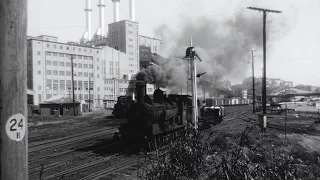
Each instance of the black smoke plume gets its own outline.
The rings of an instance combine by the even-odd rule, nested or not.
[[[137,74],[137,78],[146,82],[155,84],[160,87],[166,87],[170,89],[174,92],[186,91],[187,77],[187,70],[186,61],[182,59],[185,55],[185,51],[190,42],[190,37],[192,37],[195,49],[203,61],[197,61],[197,73],[201,73],[206,72],[206,74],[197,79],[198,87],[202,87],[211,91],[216,88],[220,88],[222,80],[229,79],[238,80],[243,79],[247,71],[251,67],[247,64],[251,60],[250,51],[253,48],[262,50],[262,16],[258,15],[254,16],[246,16],[241,14],[234,17],[220,21],[211,20],[204,18],[182,22],[179,30],[175,32],[165,25],[158,27],[156,31],[157,36],[162,40],[162,54],[167,58],[160,63],[160,67],[152,66],[143,70]],[[268,39],[270,34],[277,34],[279,38],[284,33],[280,26],[275,28],[273,22],[275,19],[269,18],[267,22]]]

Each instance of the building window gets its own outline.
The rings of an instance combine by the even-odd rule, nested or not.
[[[54,61],[52,62],[53,66],[58,66],[58,61]]]
[[[86,72],[84,72],[84,77],[88,77],[88,73]]]
[[[41,101],[41,94],[38,94],[38,97],[40,103]]]
[[[60,71],[59,74],[60,76],[64,76],[65,72],[64,71]]]
[[[54,45],[54,48],[56,48],[56,45]]]
[[[41,90],[41,86],[38,86],[38,90]]]
[[[67,46],[66,49],[69,50],[69,46]]]
[[[82,90],[83,89],[83,85],[82,81],[78,81],[78,90]]]
[[[92,69],[93,69],[93,65],[91,64],[89,64],[89,68]]]
[[[84,52],[88,51],[86,50],[88,49],[84,49]]]
[[[97,78],[99,78],[99,74],[97,74]]]
[[[48,56],[51,56],[51,52],[46,52],[47,57]]]
[[[80,51],[78,52],[81,52],[81,48],[77,49]]]
[[[47,62],[47,65],[51,65],[51,61],[49,60],[45,61]]]
[[[45,71],[48,72],[45,74],[49,75],[52,75],[52,71],[50,70]]]
[[[82,63],[78,63],[78,68],[82,68]]]
[[[79,59],[82,59],[82,56],[80,55],[76,57]]]
[[[97,51],[97,54],[99,54],[99,51]]]
[[[88,60],[88,57],[87,56],[83,56],[83,60]]]
[[[88,64],[83,64],[83,68],[88,68]]]
[[[81,77],[82,77],[82,72],[78,72],[78,76]]]
[[[60,53],[59,56],[60,57],[64,57],[64,54]]]
[[[53,70],[53,75],[58,75],[58,71],[57,70]]]
[[[47,44],[47,48],[51,47],[50,46],[50,44]]]
[[[63,62],[59,62],[60,67],[61,66],[64,66],[66,64]]]
[[[100,87],[97,87],[97,91],[100,91]]]
[[[89,52],[92,53],[92,50],[90,48]]]
[[[66,76],[71,76],[71,71],[66,71]]]
[[[75,47],[73,47],[73,51],[75,51]]]
[[[65,81],[64,80],[60,80],[59,84],[60,82],[60,90],[64,91],[65,89]],[[60,70],[60,72],[61,72],[61,71]]]
[[[58,53],[53,52],[52,55],[56,57],[58,56]]]
[[[38,61],[38,65],[41,65],[41,61]]]
[[[39,70],[38,69],[38,74],[41,75],[41,71]]]
[[[97,70],[99,70],[99,66],[97,66]]]
[[[60,49],[63,49],[63,46],[61,44]]]
[[[75,63],[73,63],[73,67],[77,67],[77,64]]]
[[[97,58],[97,62],[99,62],[99,58]]]
[[[71,67],[71,63],[70,62],[66,62],[66,67]]]
[[[93,57],[91,56],[87,57],[90,59],[88,60],[93,60]]]

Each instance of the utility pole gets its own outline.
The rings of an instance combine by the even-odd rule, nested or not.
[[[91,110],[91,104],[90,106],[91,102],[91,90],[90,92],[91,88],[91,77],[89,72],[89,113]]]
[[[266,9],[253,7],[249,7],[247,8],[253,10],[262,11],[263,13],[263,72],[262,89],[262,98],[263,114],[266,114],[266,79],[266,17],[268,13],[281,13],[281,11],[275,10]]]
[[[28,1],[19,1],[3,0],[0,4],[0,21],[1,25],[0,32],[0,112],[0,179],[5,180],[28,180],[28,147],[27,124],[27,33],[27,7]]]
[[[252,94],[253,98],[252,96],[253,102],[253,113],[257,112],[255,110],[255,86],[254,71],[254,54],[253,54],[255,50],[254,49],[250,50],[252,51],[252,75],[253,89],[253,96]]]
[[[75,95],[74,91],[75,87],[74,82],[74,74],[73,63],[74,57],[75,56],[71,55],[71,66],[72,80],[72,87],[73,101],[73,108],[74,116],[76,116],[75,105]]]

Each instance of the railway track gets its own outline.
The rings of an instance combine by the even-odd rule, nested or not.
[[[97,131],[93,131],[88,133],[80,134],[75,135],[62,138],[60,138],[52,140],[48,140],[29,144],[28,148],[29,152],[43,151],[49,149],[55,148],[71,144],[87,140],[100,136],[111,134],[117,131],[116,130],[115,128],[105,128]]]
[[[113,154],[107,157],[94,161],[69,169],[53,174],[47,176],[42,178],[42,180],[62,179],[66,177],[66,179],[75,179],[71,176],[84,175],[84,177],[76,177],[74,178],[81,179],[90,179],[90,180],[98,178],[109,174],[112,172],[126,168],[136,164],[135,159],[134,157],[127,157],[128,154],[133,152],[141,148],[143,146],[137,146],[139,147],[130,148],[132,149],[121,151],[123,152]],[[99,167],[100,168],[97,172],[96,169]],[[93,170],[94,172],[92,173],[89,172]]]
[[[105,142],[106,144],[99,147],[93,148],[88,151],[89,152],[84,152],[74,155],[64,158],[61,157],[64,156],[76,151],[80,149],[77,149],[66,151],[65,152],[50,156],[48,156],[38,159],[35,161],[29,163],[29,167],[30,166],[32,165],[36,167],[30,168],[29,169],[29,174],[33,174],[38,173],[42,170],[42,171],[46,171],[51,169],[65,164],[75,159],[79,158],[84,157],[91,154],[95,151],[97,151],[111,146],[117,143],[120,143],[117,141],[115,142],[111,140],[111,142],[109,143]],[[63,159],[64,160],[52,161],[49,163],[51,164],[46,164],[42,167],[41,167],[41,162],[43,162],[50,161],[50,159],[57,158],[59,157]],[[90,144],[89,146],[83,147],[84,148],[90,148]],[[36,166],[37,164],[35,163],[40,163],[38,166]]]
[[[76,163],[77,167],[71,167],[65,170],[54,174],[50,174],[42,178],[42,180],[57,179],[73,179],[92,180],[100,178],[105,176],[116,171],[122,170],[132,166],[136,164],[135,159],[130,157],[126,156],[128,152],[136,150],[137,148],[127,150],[119,153],[113,154],[107,157],[100,158],[91,162],[88,162],[81,165]],[[89,154],[95,154],[92,152],[108,148],[119,142],[115,142],[101,147],[93,148],[87,152],[83,152],[75,155],[70,156],[71,153],[77,151],[77,149],[68,150],[62,153],[58,153],[55,155],[51,155],[35,160],[37,161],[30,162],[30,164],[35,164],[41,161],[47,161],[53,159],[60,159],[64,156],[67,156],[62,160],[51,161],[50,163],[43,166],[40,166],[29,169],[29,174],[34,176],[41,171],[45,174],[49,172],[50,170],[65,164],[71,162],[75,159],[88,156]],[[98,131],[94,131],[86,134],[70,136],[65,138],[61,138],[54,140],[31,144],[31,152],[42,150],[51,149],[91,139],[98,136],[112,134],[116,131],[110,132],[111,128],[106,128]],[[225,117],[226,121],[238,118],[242,114],[251,108],[246,108],[237,111]]]
[[[287,130],[286,131],[295,133],[296,132],[300,132],[301,130],[297,128],[291,127],[285,127],[285,125],[276,124],[272,123],[267,123],[267,128],[269,128],[277,130],[283,131]],[[245,113],[242,113],[240,119],[245,121],[248,122],[252,123],[256,125],[258,125],[258,120],[255,118],[247,116]],[[309,135],[320,136],[320,134],[318,133],[316,133],[308,132]]]

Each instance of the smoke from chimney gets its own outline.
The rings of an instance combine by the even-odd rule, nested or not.
[[[186,93],[187,75],[187,70],[186,61],[182,59],[185,55],[185,51],[188,46],[190,37],[193,37],[193,44],[202,61],[197,60],[197,73],[202,73],[207,72],[206,74],[197,79],[198,87],[208,89],[206,90],[217,88],[222,80],[227,79],[243,79],[246,74],[249,67],[247,63],[249,60],[249,52],[253,47],[262,50],[262,17],[257,15],[253,17],[241,15],[220,22],[203,18],[192,21],[193,20],[184,21],[179,27],[179,31],[175,32],[165,25],[158,27],[155,32],[162,41],[162,52],[167,58],[160,63],[160,67],[152,66],[139,72],[136,77],[138,80],[142,80],[148,83],[152,83],[162,87],[168,87],[173,93],[180,92],[182,88]],[[268,38],[270,34],[280,34],[279,38],[287,28],[280,32],[279,28],[284,28],[275,26],[271,21],[275,21],[270,16],[267,22],[267,32]]]

